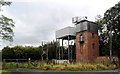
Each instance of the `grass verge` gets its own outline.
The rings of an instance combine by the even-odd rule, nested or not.
[[[92,71],[107,70],[113,70],[118,68],[114,65],[110,65],[96,64],[82,64],[78,63],[74,64],[55,64],[51,63],[49,64],[41,62],[34,62],[28,63],[26,62],[22,63],[10,62],[7,62],[3,63],[2,67],[3,65],[3,70],[12,69],[22,68],[29,69],[45,70],[49,70],[64,71]]]

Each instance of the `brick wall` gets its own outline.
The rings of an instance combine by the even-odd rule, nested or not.
[[[94,33],[94,38],[92,38],[92,33],[90,32],[85,31],[85,32],[76,33],[76,62],[87,62],[85,63],[90,62],[91,62],[95,60],[99,55],[99,42],[97,33]],[[84,43],[80,43],[79,40],[79,36],[82,34],[84,41]],[[94,48],[92,48],[92,44],[94,43]]]

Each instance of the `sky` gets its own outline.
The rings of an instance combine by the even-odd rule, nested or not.
[[[21,45],[29,45],[36,46],[41,45],[41,42],[44,41],[46,42],[55,40],[55,31],[59,30],[60,29],[69,26],[73,26],[74,28],[74,24],[72,22],[72,18],[76,16],[83,17],[83,16],[87,16],[89,21],[95,21],[95,17],[100,14],[101,15],[103,16],[106,10],[113,6],[119,2],[119,0],[8,0],[12,2],[11,6],[3,7],[2,6],[3,12],[1,13],[11,18],[15,21],[15,26],[14,31],[15,35],[14,38],[14,42],[10,43],[11,42],[1,41],[1,47],[3,47],[7,45],[14,45],[12,46]]]

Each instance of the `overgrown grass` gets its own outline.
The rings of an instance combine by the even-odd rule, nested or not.
[[[9,74],[11,73],[6,70],[0,70],[0,74]]]
[[[74,64],[54,64],[52,63],[48,64],[44,62],[33,62],[29,63],[25,62],[23,63],[9,62],[4,62],[2,66],[3,66],[3,69],[11,69],[22,68],[31,69],[46,70],[50,70],[63,71],[63,70],[66,71],[88,71],[97,70],[95,71],[102,70],[113,70],[117,68],[115,65],[110,65],[96,64],[82,64],[78,63]]]

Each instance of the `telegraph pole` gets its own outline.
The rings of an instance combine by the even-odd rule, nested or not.
[[[112,60],[112,27],[110,25],[110,60]]]
[[[46,59],[48,62],[48,46],[47,44],[46,55]]]

